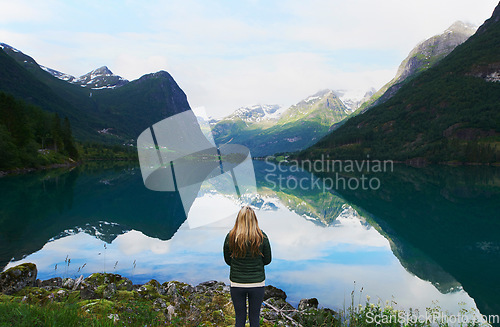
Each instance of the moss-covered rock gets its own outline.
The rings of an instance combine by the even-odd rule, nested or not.
[[[37,266],[26,264],[6,270],[2,275],[14,280],[13,276],[26,276],[31,278],[25,286],[10,295],[0,294],[0,303],[15,303],[39,306],[45,308],[59,308],[66,307],[75,308],[82,319],[92,320],[99,319],[106,321],[104,325],[113,324],[117,325],[180,326],[230,326],[235,324],[234,309],[230,294],[230,287],[222,282],[214,281],[203,282],[195,286],[177,281],[166,282],[162,284],[153,279],[143,285],[133,285],[129,279],[116,274],[95,273],[85,278],[81,276],[77,280],[54,278],[44,281],[38,281],[37,287],[33,286],[36,276],[31,268]],[[275,296],[267,299],[261,313],[264,323],[260,326],[290,325],[290,319],[298,321],[312,321],[311,314],[321,316],[323,320],[334,316],[333,311],[326,309],[317,309],[317,300],[311,299],[301,301],[304,310],[297,310],[285,300],[286,294],[281,290],[268,285],[266,294]],[[288,316],[284,318],[283,311]]]
[[[10,268],[4,272],[0,273],[0,292],[7,294],[13,294],[28,286],[34,286],[36,281],[37,273],[37,269],[35,264],[31,263],[26,263]]]

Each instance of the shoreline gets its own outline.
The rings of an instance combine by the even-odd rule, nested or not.
[[[131,280],[118,274],[106,273],[93,273],[87,277],[69,278],[54,277],[43,281],[37,278],[37,269],[34,263],[25,263],[8,269],[0,274],[0,304],[18,306],[27,305],[31,308],[41,308],[41,310],[61,310],[61,306],[74,308],[77,315],[107,321],[112,320],[114,324],[124,322],[128,325],[145,325],[143,320],[145,313],[140,310],[134,311],[129,308],[139,307],[153,314],[155,322],[160,322],[158,326],[170,325],[177,326],[225,326],[234,325],[234,310],[230,294],[230,286],[221,281],[209,280],[194,286],[183,282],[175,281],[168,281],[161,283],[153,279],[144,284],[133,284]],[[286,301],[287,296],[284,291],[269,284],[266,288],[261,310],[261,326],[300,326],[302,322],[313,320],[316,315],[333,323],[337,313],[329,308],[318,308],[319,304],[317,298],[302,299],[296,308]],[[146,321],[148,326],[152,322]]]
[[[44,325],[61,326],[165,326],[234,326],[235,318],[230,292],[230,286],[221,281],[209,280],[195,286],[187,283],[176,281],[159,282],[153,279],[144,284],[133,284],[131,280],[118,274],[106,273],[93,273],[87,277],[69,278],[54,277],[44,281],[37,279],[37,266],[32,263],[23,263],[0,273],[0,325],[32,325],[44,320]],[[317,298],[301,299],[296,308],[286,301],[287,294],[282,290],[269,285],[265,287],[265,293],[260,312],[260,325],[264,327],[285,326],[317,326],[348,327],[379,325],[389,325],[394,327],[413,326],[430,327],[442,322],[454,327],[460,318],[468,326],[489,326],[497,324],[500,319],[498,315],[482,316],[477,310],[451,315],[447,312],[443,312],[439,306],[428,307],[425,315],[411,309],[397,309],[392,306],[398,304],[393,300],[384,304],[379,300],[373,304],[368,296],[363,304],[355,299],[354,290],[351,294],[350,303],[337,311],[320,307]]]
[[[92,158],[83,160],[63,163],[57,163],[45,166],[35,167],[14,168],[5,170],[0,170],[0,178],[11,175],[16,175],[25,174],[38,171],[61,168],[69,168],[76,167],[85,163],[86,162],[111,161],[117,161],[121,162],[126,161],[135,161],[137,160],[125,159]],[[452,167],[465,166],[477,166],[500,167],[500,162],[494,163],[485,163],[463,162],[449,162],[427,163],[429,162],[422,163],[416,163],[411,160],[407,161],[388,160],[395,164],[404,164],[404,165],[416,168],[423,168],[434,165],[440,165]],[[267,159],[263,157],[255,157],[251,160],[263,161]],[[337,161],[345,162],[364,161],[362,160],[349,160],[339,160]],[[275,163],[279,163],[282,161],[270,160],[269,161]]]
[[[35,167],[31,167],[15,168],[7,170],[1,170],[0,173],[0,178],[5,176],[12,175],[16,175],[25,174],[33,172],[59,168],[70,168],[79,166],[83,162],[79,161],[77,162],[75,161],[71,162],[61,163],[57,163],[45,166]]]

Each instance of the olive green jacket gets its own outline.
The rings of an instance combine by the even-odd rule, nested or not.
[[[223,247],[224,259],[226,263],[230,266],[230,281],[237,283],[257,283],[265,280],[265,273],[264,266],[269,264],[272,258],[271,253],[271,249],[269,240],[266,234],[263,231],[264,238],[262,243],[259,247],[259,251],[263,254],[252,257],[249,250],[244,258],[232,258],[231,256],[232,252],[229,247],[229,232],[226,236]]]

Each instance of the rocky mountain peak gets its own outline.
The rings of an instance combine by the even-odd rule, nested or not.
[[[112,73],[112,71],[106,66],[102,66],[86,74],[74,79],[68,81],[71,83],[79,85],[83,87],[94,89],[116,88],[124,85],[128,83],[128,80],[124,79],[121,77]]]
[[[87,74],[102,75],[113,75],[113,74],[106,65],[101,67],[94,70]]]
[[[464,42],[475,33],[477,27],[457,21],[442,33],[426,40],[417,45],[410,53],[406,59],[400,64],[396,78],[398,82],[402,81],[419,70],[428,68],[435,62],[441,59],[450,53],[457,46]]]
[[[418,44],[411,50],[409,54],[401,63],[395,77],[374,94],[379,94],[379,98],[375,100],[370,104],[363,111],[374,105],[380,104],[386,101],[396,93],[402,85],[402,82],[411,76],[416,76],[416,74],[429,68],[451,53],[457,46],[463,43],[476,32],[477,27],[460,21],[456,21],[447,29],[443,33],[434,36]]]
[[[477,26],[460,21],[456,21],[447,29],[446,29],[444,33],[459,33],[464,34],[470,36],[476,32],[477,28]]]

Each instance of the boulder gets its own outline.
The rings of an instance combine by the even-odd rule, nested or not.
[[[166,288],[166,294],[169,296],[174,296],[178,293],[176,285],[174,282],[168,282],[168,284],[163,288]]]
[[[318,301],[316,298],[312,298],[308,299],[301,299],[298,305],[298,309],[300,310],[304,310],[312,308],[317,309],[318,307],[319,302]]]
[[[214,286],[219,283],[215,280],[209,280],[211,281],[206,281],[199,284],[201,286],[207,286],[205,287],[210,288]]]
[[[266,300],[270,298],[279,298],[285,300],[286,300],[287,296],[285,292],[282,290],[271,285],[269,285],[265,287],[264,300]]]
[[[9,295],[13,294],[21,290],[25,287],[30,286],[35,286],[37,274],[37,268],[35,264],[31,263],[25,263],[8,269],[4,272],[0,273],[0,292]]]
[[[75,280],[71,278],[66,278],[62,280],[62,287],[68,289],[72,290],[75,284]]]
[[[84,288],[80,290],[80,295],[81,299],[86,300],[93,299],[97,299],[99,298],[97,294],[91,289],[89,288]]]
[[[181,292],[183,294],[190,294],[194,292],[195,290],[195,289],[192,285],[188,284],[181,284],[183,285],[179,286],[179,292]]]

